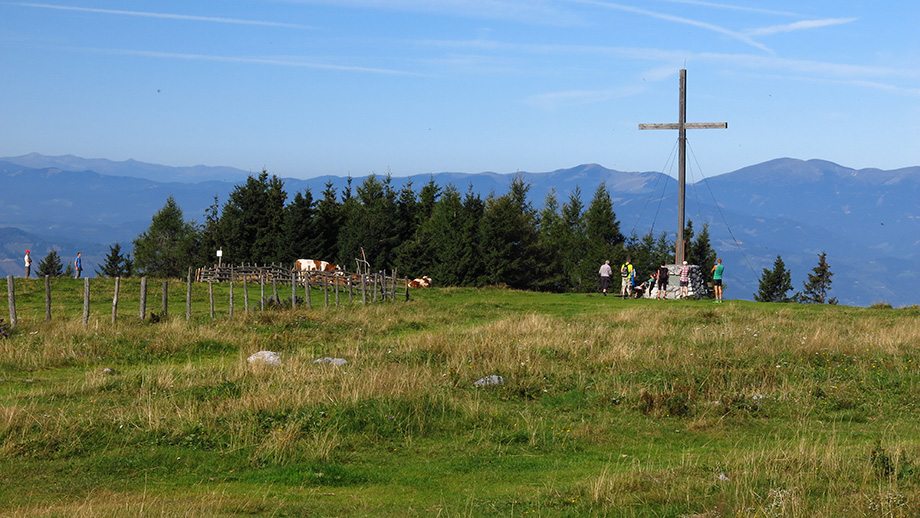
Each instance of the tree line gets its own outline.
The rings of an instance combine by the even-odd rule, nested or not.
[[[621,231],[608,187],[601,183],[586,204],[578,187],[562,202],[554,191],[548,194],[541,209],[536,210],[527,195],[531,186],[520,177],[514,178],[507,193],[483,197],[469,189],[463,193],[455,185],[438,186],[433,178],[416,190],[410,181],[400,189],[394,188],[391,176],[369,176],[355,187],[350,179],[339,193],[330,181],[317,197],[309,188],[289,199],[282,180],[264,170],[236,187],[222,205],[216,197],[206,212],[203,225],[187,220],[172,196],[153,217],[150,227],[135,239],[133,260],[112,250],[102,270],[111,271],[127,260],[133,273],[166,278],[183,276],[188,269],[216,262],[216,250],[222,251],[222,261],[231,264],[292,264],[298,258],[326,260],[351,271],[356,269],[356,259],[366,260],[372,270],[395,269],[411,277],[427,275],[439,286],[477,286],[500,285],[521,289],[560,292],[587,292],[597,288],[599,267],[606,259],[618,265],[629,258],[638,272],[652,272],[660,264],[673,261],[674,243],[665,233],[625,236]],[[695,236],[692,222],[687,222],[687,260],[708,270],[715,261],[706,224]]]
[[[371,175],[353,189],[351,177],[340,193],[329,182],[317,198],[309,188],[289,200],[282,180],[264,170],[233,189],[222,206],[216,196],[202,224],[187,220],[172,196],[153,217],[149,228],[134,240],[134,258],[122,253],[117,242],[95,274],[106,277],[128,277],[138,274],[161,278],[182,278],[189,269],[215,263],[217,249],[222,251],[222,260],[230,264],[291,264],[299,258],[326,260],[353,271],[359,258],[367,261],[372,270],[394,269],[410,277],[428,275],[440,286],[474,286],[501,285],[521,289],[558,292],[585,292],[597,289],[599,265],[608,259],[616,266],[630,259],[640,278],[673,261],[674,243],[665,232],[623,236],[609,191],[602,182],[586,205],[578,187],[562,202],[552,190],[538,211],[528,199],[530,185],[515,176],[506,194],[482,197],[470,188],[463,194],[452,183],[441,188],[432,178],[416,192],[411,181],[397,191],[390,176]],[[829,295],[832,274],[823,252],[802,291],[790,297],[791,275],[779,255],[772,270],[764,269],[755,301],[837,303]],[[697,234],[690,220],[684,230],[686,260],[708,274],[716,260],[706,223]],[[39,275],[70,275],[53,250],[38,266]]]

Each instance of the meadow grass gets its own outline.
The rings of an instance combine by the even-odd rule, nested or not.
[[[135,311],[111,324],[111,298],[100,302],[87,326],[82,325],[82,282],[66,280],[53,321],[45,323],[43,282],[33,294],[17,282],[18,326],[0,344],[0,513],[6,516],[488,516],[920,516],[920,444],[915,397],[920,379],[920,310],[729,302],[624,300],[592,294],[544,294],[495,289],[437,289],[413,291],[411,300],[324,308],[314,291],[314,307],[208,316],[206,288],[190,322],[185,320],[184,282],[170,289],[178,305],[160,322],[140,321]],[[246,358],[262,349],[280,353],[282,366],[250,365]],[[313,363],[322,356],[348,359],[342,367]],[[496,374],[504,383],[477,388],[473,382]],[[126,307],[138,303],[123,291]]]

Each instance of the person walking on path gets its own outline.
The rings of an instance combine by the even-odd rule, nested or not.
[[[30,278],[32,260],[29,249],[27,250],[24,257],[25,278]]]
[[[663,261],[658,270],[657,275],[657,281],[656,283],[658,287],[658,300],[666,300],[667,294],[667,290],[669,279],[669,272],[664,262]]]
[[[713,276],[713,283],[715,295],[716,298],[715,303],[722,303],[722,282],[724,266],[722,264],[722,258],[717,258],[717,264],[713,266],[712,270]]]
[[[606,296],[610,285],[610,278],[612,274],[612,269],[610,265],[610,261],[606,260],[604,264],[600,267],[599,274],[600,274],[602,291],[603,295]]]
[[[74,261],[75,273],[75,279],[79,279],[81,275],[82,271],[82,253],[79,251]]]
[[[628,257],[621,267],[621,296],[625,299],[629,297],[631,293],[631,290],[634,278],[634,269],[629,258]]]
[[[679,298],[683,299],[684,298],[689,297],[689,275],[690,269],[688,265],[687,261],[683,261],[683,263],[679,271],[680,281],[680,293]]]

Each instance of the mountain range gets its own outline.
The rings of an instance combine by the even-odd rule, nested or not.
[[[687,184],[686,214],[697,230],[708,223],[713,247],[726,261],[726,298],[752,299],[764,268],[771,268],[777,255],[781,255],[798,291],[823,251],[834,275],[831,293],[843,304],[864,306],[880,302],[900,306],[920,303],[920,276],[914,267],[920,257],[920,166],[888,171],[873,169],[854,170],[828,161],[781,158]],[[0,274],[21,275],[23,251],[29,247],[36,262],[55,249],[65,261],[82,250],[88,273],[103,261],[109,246],[117,242],[130,251],[132,240],[149,227],[153,215],[173,196],[187,219],[203,222],[205,210],[217,200],[220,205],[251,173],[227,167],[173,167],[137,162],[32,154],[0,159]],[[505,194],[514,176],[519,174],[530,186],[530,200],[538,209],[551,191],[562,204],[577,188],[586,206],[602,181],[609,189],[623,234],[668,233],[673,240],[677,224],[677,180],[658,172],[621,172],[590,164],[545,173],[437,173],[391,178],[395,190],[411,182],[416,192],[432,178],[440,186],[454,184],[462,193],[469,189],[484,196]],[[309,188],[316,198],[329,183],[341,193],[350,178],[325,176],[306,179],[283,179],[288,198]],[[360,185],[364,177],[351,178],[353,189]]]

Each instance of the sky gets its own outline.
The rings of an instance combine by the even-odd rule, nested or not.
[[[297,178],[390,173],[394,176],[444,172],[546,172],[593,162],[618,171],[656,171],[674,175],[675,130],[638,131],[639,123],[677,123],[679,69],[687,69],[687,122],[728,122],[728,129],[688,130],[691,175],[714,176],[776,158],[824,159],[849,167],[892,169],[920,165],[920,3],[915,0],[861,1],[723,0],[390,0],[0,1],[0,157],[33,153],[140,161],[175,166],[229,166]]]

